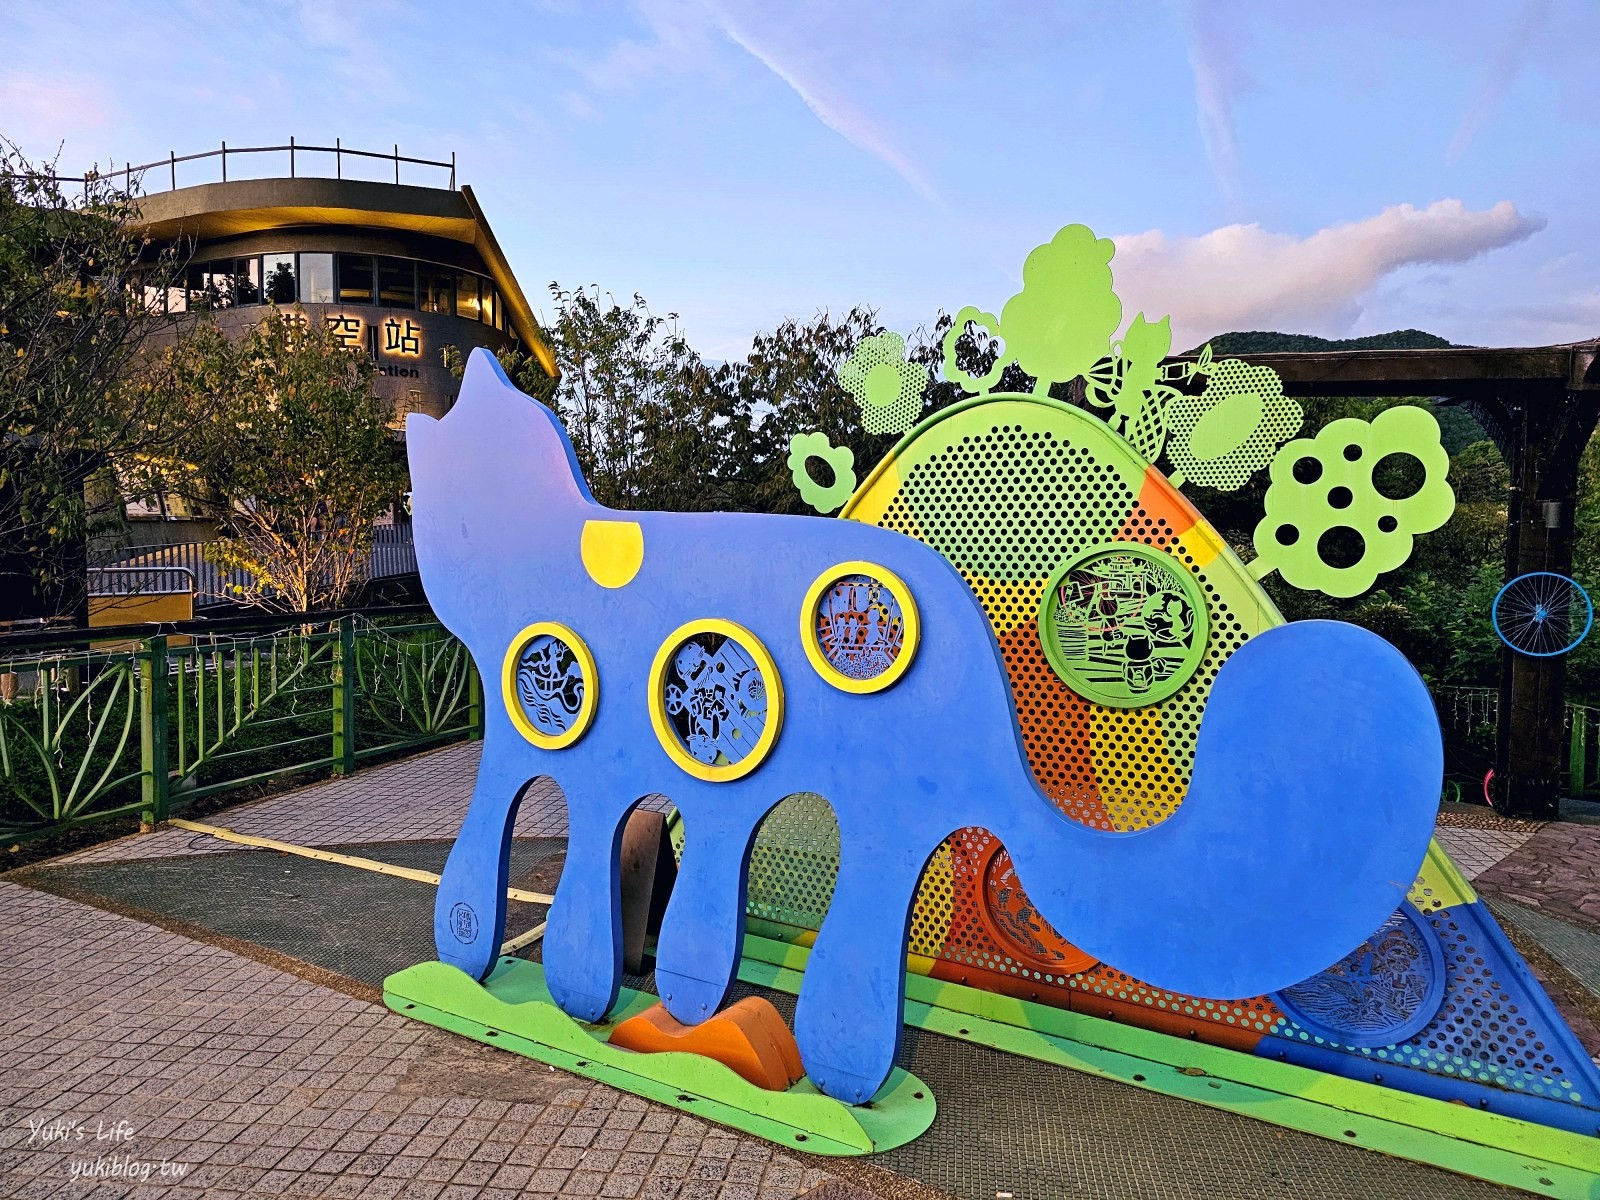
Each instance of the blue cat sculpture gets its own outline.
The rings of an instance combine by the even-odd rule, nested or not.
[[[958,572],[933,549],[887,529],[827,518],[607,511],[593,500],[558,418],[512,386],[490,354],[474,350],[457,404],[442,421],[412,414],[407,423],[418,566],[435,613],[470,649],[488,692],[482,761],[469,809],[438,888],[435,929],[439,958],[482,980],[495,964],[503,935],[510,835],[521,794],[534,778],[553,776],[566,795],[571,838],[543,949],[549,992],[569,1015],[595,1022],[615,1004],[622,972],[618,845],[627,815],[642,797],[662,792],[682,811],[686,834],[681,867],[658,939],[656,985],[676,1018],[694,1024],[718,1011],[741,958],[748,856],[758,825],[773,806],[794,792],[821,792],[836,811],[842,848],[836,891],[806,970],[794,1027],[808,1076],[823,1092],[852,1104],[870,1100],[893,1067],[901,1035],[908,910],[927,859],[954,830],[983,825],[1007,846],[1036,909],[1091,955],[1152,985],[1196,996],[1261,995],[1310,977],[1351,950],[1393,913],[1416,875],[1431,834],[1442,772],[1440,733],[1430,695],[1407,661],[1383,640],[1355,626],[1314,620],[1272,629],[1245,643],[1221,669],[1204,714],[1187,798],[1171,818],[1135,834],[1098,831],[1069,820],[1036,786],[1020,743],[1008,678],[984,613]],[[867,691],[823,670],[809,638],[816,587],[832,570],[856,582],[873,575],[919,616],[893,685]]]

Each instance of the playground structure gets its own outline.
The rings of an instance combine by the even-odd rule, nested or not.
[[[915,1137],[934,1116],[927,1088],[894,1067],[910,971],[927,979],[1128,1024],[1583,1134],[1596,1132],[1600,1077],[1430,832],[1442,768],[1433,704],[1410,666],[1380,638],[1335,622],[1285,624],[1255,579],[1275,568],[1293,585],[1356,596],[1450,515],[1438,429],[1424,409],[1401,408],[1292,441],[1301,417],[1270,370],[1204,355],[1169,378],[1166,324],[1136,316],[1120,342],[1108,244],[1071,226],[1030,256],[1023,289],[999,317],[964,309],[946,343],[946,375],[981,393],[914,426],[922,392],[894,334],[867,340],[841,374],[872,430],[908,434],[857,488],[851,462],[816,434],[796,439],[790,461],[801,494],[844,520],[606,512],[593,503],[555,416],[513,390],[489,355],[474,355],[458,406],[442,423],[411,419],[419,566],[436,610],[499,688],[473,803],[440,885],[434,930],[440,958],[389,979],[390,1007],[783,1140],[806,1136],[827,1153],[859,1153]],[[707,1058],[626,1051],[612,1030],[647,1016],[673,1040],[715,1020],[754,943],[777,966],[787,945],[806,951],[794,1036],[805,1079],[767,1090]],[[509,834],[522,787],[548,773],[565,788],[572,834],[541,965],[501,956]],[[620,843],[637,799],[659,791],[674,800],[679,873],[655,946],[660,1007],[622,986]],[[1241,563],[1173,484],[1178,479],[1236,488],[1262,467],[1273,477],[1251,564]],[[1005,363],[962,364],[962,341],[987,332],[1041,382],[1033,394],[983,394]],[[1372,485],[1374,464],[1391,453],[1417,458],[1425,480],[1411,496],[1385,497]],[[1317,549],[1334,528],[1362,536],[1355,563],[1333,564]],[[524,482],[530,519],[490,523],[509,480]],[[1106,420],[1048,397],[1049,383],[1076,379]],[[750,1052],[783,1058],[785,1034],[758,1020]],[[833,487],[818,486],[805,469],[815,455],[833,468]],[[1174,383],[1205,377],[1198,397]]]

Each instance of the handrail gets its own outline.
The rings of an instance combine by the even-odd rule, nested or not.
[[[147,622],[116,626],[64,629],[58,627],[0,634],[0,655],[13,649],[24,650],[34,647],[122,638],[142,638],[158,635],[201,635],[232,632],[268,632],[292,626],[333,622],[344,616],[367,617],[433,614],[427,603],[327,610],[304,613],[282,612],[258,612],[219,618],[196,618],[184,621]]]
[[[148,595],[193,593],[195,589],[195,574],[190,568],[179,566],[92,566],[87,569],[90,596],[120,596],[144,594]],[[96,591],[96,582],[115,584],[135,576],[158,580],[147,589],[135,586],[134,590],[114,591]],[[169,580],[166,586],[168,591],[162,591],[163,584],[159,581],[162,576],[180,577],[186,581],[182,586],[174,587]]]
[[[55,182],[88,184],[91,180],[123,177],[123,191],[130,190],[134,177],[166,164],[169,168],[169,190],[177,190],[176,168],[177,164],[221,157],[222,182],[227,182],[227,159],[229,154],[238,155],[287,152],[289,156],[289,178],[298,178],[296,157],[299,152],[333,154],[335,159],[335,178],[342,179],[343,156],[349,156],[390,161],[394,164],[394,183],[400,184],[400,167],[402,163],[450,170],[449,190],[456,191],[456,155],[453,151],[448,161],[401,155],[397,142],[391,152],[379,152],[343,147],[341,139],[336,138],[334,147],[299,143],[292,136],[287,144],[230,148],[224,140],[219,149],[180,156],[170,151],[168,158],[138,165],[127,164],[122,170],[93,171],[77,177],[56,175],[52,177]]]

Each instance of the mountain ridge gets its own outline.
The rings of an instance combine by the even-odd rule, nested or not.
[[[1209,339],[1214,355],[1221,355],[1355,350],[1416,349],[1450,348],[1456,345],[1441,337],[1418,329],[1406,329],[1355,338],[1329,339],[1307,334],[1284,333],[1272,331],[1231,331]],[[1191,353],[1197,353],[1203,347],[1196,347]]]

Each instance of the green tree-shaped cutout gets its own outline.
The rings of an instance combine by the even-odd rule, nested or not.
[[[1110,341],[1122,321],[1122,306],[1113,289],[1110,262],[1115,249],[1111,239],[1098,239],[1088,227],[1075,223],[1062,228],[1049,243],[1037,247],[1025,258],[1022,290],[1003,305],[999,333],[1022,369],[1037,378],[1036,393],[1047,392],[1053,382],[1066,382],[1085,374],[1109,353]]]
[[[1212,364],[1209,344],[1192,370],[1210,377],[1201,395],[1174,394],[1166,408],[1167,454],[1173,468],[1168,479],[1175,485],[1190,482],[1226,491],[1236,490],[1271,460],[1275,448],[1299,429],[1304,415],[1299,405],[1284,395],[1281,378],[1270,368],[1228,359]]]
[[[1370,423],[1352,417],[1331,422],[1315,437],[1287,442],[1272,461],[1264,516],[1252,535],[1258,557],[1249,568],[1258,579],[1276,568],[1291,586],[1347,599],[1371,589],[1379,574],[1399,568],[1412,554],[1415,536],[1440,528],[1454,511],[1455,497],[1447,478],[1450,463],[1434,416],[1423,408],[1403,406],[1385,411]],[[1380,464],[1394,456],[1415,460],[1422,472],[1421,486],[1404,496],[1389,496],[1380,490]],[[1327,561],[1342,539],[1347,549],[1359,542],[1360,552],[1347,564]]]
[[[896,434],[908,431],[920,415],[923,395],[928,383],[927,370],[921,366],[907,361],[904,338],[897,333],[888,332],[863,338],[856,346],[850,359],[839,368],[838,376],[841,384],[848,390],[861,410],[864,427],[870,434]]]

